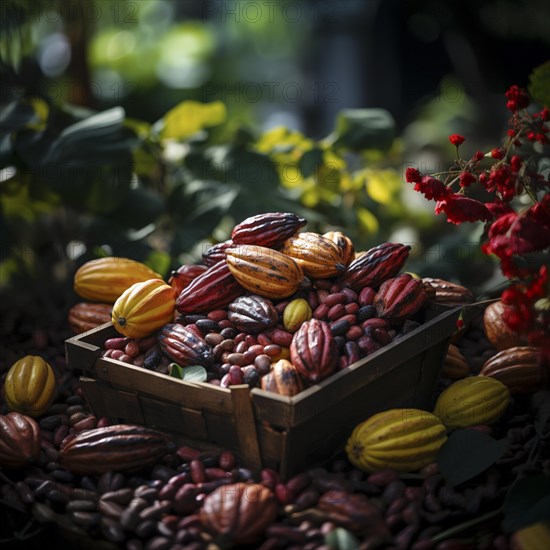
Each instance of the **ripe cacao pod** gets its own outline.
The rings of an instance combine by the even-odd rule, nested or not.
[[[358,292],[364,287],[368,286],[377,288],[385,280],[396,275],[404,265],[409,255],[410,246],[397,243],[383,243],[370,249],[353,260],[339,280],[342,285],[347,286]]]
[[[278,505],[272,490],[260,484],[237,483],[233,484],[220,486],[206,497],[200,510],[200,518],[205,527],[214,534],[222,535],[228,545],[253,544],[258,542],[262,537],[267,526],[275,520],[278,510]]]
[[[214,310],[225,308],[229,303],[242,294],[242,288],[232,274],[226,261],[222,260],[206,270],[183,289],[176,301],[176,307],[179,312],[183,314],[192,314],[207,313]]]
[[[426,277],[421,279],[433,289],[430,293],[430,298],[432,302],[450,305],[460,305],[474,302],[475,298],[472,292],[467,288],[458,284],[447,281],[442,279]]]
[[[54,398],[56,389],[55,375],[50,365],[40,356],[27,355],[12,365],[7,374],[4,385],[5,400],[9,410],[33,417],[37,417],[43,414],[48,409]]]
[[[0,466],[11,469],[24,468],[39,460],[41,444],[41,433],[40,428],[36,421],[30,417],[16,412],[12,412],[6,415],[0,415]]]
[[[112,305],[88,302],[80,302],[71,307],[68,314],[68,322],[74,334],[79,334],[93,329],[100,325],[110,322],[111,320]]]
[[[180,324],[166,324],[159,333],[158,341],[162,352],[174,361],[181,366],[201,365],[207,367],[213,364],[214,358],[212,348],[200,337],[196,333]]]
[[[304,219],[292,213],[273,212],[260,214],[248,218],[243,221],[234,227],[231,236],[234,243],[238,245],[255,245],[277,249],[281,247],[285,240],[292,236],[308,222]]]
[[[487,338],[495,348],[498,351],[513,347],[522,346],[527,342],[517,333],[512,331],[504,321],[504,316],[507,306],[499,300],[488,305],[484,312],[483,318],[484,330]]]
[[[171,275],[167,283],[173,288],[175,297],[177,299],[183,289],[193,281],[197,277],[207,270],[207,266],[199,264],[186,264],[181,266],[176,271],[172,271]]]
[[[150,279],[150,280],[134,284],[126,290],[115,302],[112,313],[112,323],[117,331],[130,338],[142,338],[151,334],[174,319],[175,299],[172,287],[160,279]]]
[[[460,351],[454,344],[450,344],[447,352],[441,372],[441,376],[454,380],[458,380],[467,377],[470,373],[469,367],[465,358]]]
[[[374,299],[374,303],[379,317],[388,320],[391,324],[396,325],[400,324],[410,318],[422,308],[427,301],[427,297],[422,280],[413,278],[410,274],[404,273],[396,277],[388,279],[382,283]]]
[[[415,471],[434,461],[440,448],[447,439],[446,429],[440,419],[428,412],[417,409],[407,408],[403,409],[393,409],[375,414],[357,426],[353,431],[346,445],[346,452],[349,459],[356,467],[368,472],[375,472],[383,469],[390,468],[400,471]]]
[[[318,279],[330,278],[341,274],[345,269],[343,251],[331,240],[317,233],[309,232],[304,232],[291,237],[285,241],[280,251],[293,258],[302,269],[306,276]]]
[[[302,324],[300,328],[294,335],[290,347],[291,362],[296,368],[303,381],[309,384],[316,383],[331,375],[337,368],[339,357],[337,345],[328,323],[316,319],[312,319]]]
[[[354,245],[351,239],[340,231],[330,231],[323,234],[323,236],[329,239],[335,243],[341,251],[344,265],[349,265],[351,261],[355,258],[355,250]]]
[[[251,295],[247,296],[240,296],[228,305],[228,318],[239,331],[249,334],[257,334],[276,325],[279,319],[278,313],[269,299],[256,295]]]
[[[60,464],[72,473],[82,475],[97,475],[110,471],[139,471],[154,464],[167,453],[175,451],[176,447],[169,437],[162,433],[152,429],[136,425],[119,424],[106,427],[82,431],[61,449]]]
[[[206,250],[202,254],[202,260],[204,264],[208,267],[212,267],[220,261],[225,260],[225,250],[230,247],[236,244],[230,239],[218,243],[211,246]]]
[[[302,298],[297,298],[288,303],[283,312],[283,323],[284,327],[287,331],[292,333],[296,332],[304,322],[309,321],[312,317],[313,313],[308,301]]]
[[[434,413],[444,423],[447,428],[462,428],[482,424],[490,424],[498,420],[508,406],[510,395],[508,388],[501,382],[494,378],[483,376],[475,376],[456,381],[442,392],[436,402]]]
[[[226,249],[226,258],[229,269],[240,285],[251,292],[272,299],[285,298],[295,293],[304,281],[304,275],[300,266],[291,258],[287,255],[272,249],[260,246],[250,245],[242,245]]]
[[[542,550],[550,548],[550,526],[547,521],[540,520],[518,529],[510,536],[510,550]]]
[[[76,272],[74,278],[74,290],[78,295],[87,300],[113,304],[123,292],[133,284],[151,279],[162,279],[162,277],[144,264],[127,258],[115,257],[105,257],[86,262]]]
[[[550,375],[546,366],[540,363],[540,349],[523,345],[503,350],[487,360],[480,371],[480,376],[489,376],[495,378],[507,386],[511,394],[527,394],[549,389]]]
[[[301,382],[296,369],[292,363],[285,359],[281,359],[273,364],[271,371],[262,377],[261,382],[261,386],[263,390],[270,391],[281,395],[290,396],[295,395],[301,391]]]

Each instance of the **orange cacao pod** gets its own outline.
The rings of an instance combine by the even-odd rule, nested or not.
[[[337,345],[331,332],[328,323],[316,319],[312,319],[302,324],[299,330],[294,334],[290,348],[291,363],[295,366],[301,378],[308,383],[316,383],[331,375],[336,369],[339,357]]]
[[[272,299],[285,298],[295,293],[304,280],[304,275],[302,269],[292,258],[285,254],[269,248],[253,245],[240,245],[226,250],[226,258],[229,269],[240,285],[251,292]]]
[[[501,382],[506,385],[512,394],[523,394],[534,393],[540,390],[547,390],[549,385],[550,377],[547,367],[539,362],[540,356],[540,349],[528,346],[515,346],[517,347],[508,348],[499,352],[485,362],[480,372],[480,376],[489,376],[497,379]]]
[[[61,449],[60,461],[61,465],[74,474],[87,475],[101,474],[108,471],[138,471],[154,464],[166,454],[175,450],[176,446],[165,434],[149,428],[135,425],[120,424],[81,432]]]
[[[387,280],[382,283],[374,299],[374,306],[376,307],[379,317],[387,320],[392,324],[399,324],[411,317],[423,307],[427,299],[426,293],[422,280],[413,278],[410,274],[404,273],[396,277]]]
[[[257,543],[262,537],[267,526],[275,520],[278,510],[278,504],[271,490],[260,484],[254,484],[236,483],[219,487],[206,497],[200,511],[200,517],[206,528],[215,534],[223,535],[230,545],[249,544]]]
[[[456,380],[464,378],[470,374],[469,367],[464,357],[458,348],[454,345],[450,343],[447,353],[445,357],[443,366],[441,371],[441,375],[452,380]]]
[[[295,395],[301,391],[301,382],[295,367],[292,363],[285,359],[281,359],[273,364],[271,371],[262,377],[261,382],[262,389],[287,396],[291,396]]]
[[[176,307],[179,312],[183,314],[190,314],[207,313],[216,309],[223,309],[233,300],[242,294],[242,288],[232,274],[226,261],[223,260],[210,267],[183,289],[176,301]]]
[[[354,245],[351,239],[340,231],[330,231],[323,234],[323,236],[329,239],[335,243],[341,251],[344,265],[348,265],[355,257],[355,250]]]
[[[113,307],[112,316],[112,323],[117,331],[130,338],[142,338],[151,334],[173,319],[175,304],[174,292],[171,286],[158,279],[151,279],[131,286],[118,298]]]
[[[305,219],[298,216],[292,213],[273,212],[255,215],[246,219],[234,227],[231,236],[234,243],[238,245],[256,245],[276,249],[280,248],[286,239],[292,236],[302,227],[307,223]]]
[[[111,320],[112,305],[88,302],[80,302],[71,307],[68,314],[68,322],[74,334],[79,334],[93,329],[100,325],[107,323]]]
[[[504,313],[507,307],[499,300],[488,305],[484,312],[483,319],[484,328],[487,338],[495,348],[499,351],[509,348],[524,345],[525,341],[519,334],[512,332],[504,320]]]
[[[358,292],[366,286],[377,287],[385,280],[396,275],[404,265],[409,255],[410,246],[397,243],[383,243],[370,249],[353,260],[348,266],[346,271],[340,278],[340,283],[353,289]]]
[[[39,460],[41,444],[41,435],[40,428],[36,421],[30,417],[16,412],[12,412],[6,415],[0,415],[0,466],[7,468],[24,468]]]
[[[304,232],[291,237],[285,241],[280,251],[293,258],[302,269],[306,276],[319,279],[333,277],[341,273],[345,270],[343,251],[332,240],[317,233],[309,232]]]
[[[115,302],[122,293],[133,284],[151,279],[162,279],[162,277],[144,264],[127,258],[113,257],[106,257],[86,262],[76,271],[74,278],[74,290],[78,295],[87,300],[111,304]]]

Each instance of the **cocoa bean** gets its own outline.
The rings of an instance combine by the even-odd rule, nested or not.
[[[34,495],[29,486],[25,481],[19,481],[15,483],[15,488],[20,498],[23,503],[28,505],[34,503]]]
[[[273,524],[268,526],[266,530],[266,536],[281,539],[293,543],[304,543],[307,539],[307,538],[304,532],[296,528],[281,524]]]
[[[433,494],[436,493],[439,487],[443,483],[443,478],[441,474],[437,474],[426,478],[423,484],[423,490],[426,494],[431,493]]]
[[[440,473],[440,471],[439,466],[437,462],[432,462],[420,469],[419,473],[421,477],[425,479]]]
[[[138,523],[135,528],[134,531],[140,538],[147,539],[153,536],[156,532],[156,522],[152,520],[143,520]]]
[[[385,513],[387,516],[401,512],[409,502],[405,496],[401,496],[390,502],[388,507]]]
[[[39,425],[42,431],[43,430],[55,431],[61,424],[68,422],[68,416],[60,414],[55,414],[57,415],[52,415],[44,417],[39,421]]]
[[[107,517],[102,517],[100,521],[99,525],[101,532],[106,539],[112,542],[120,542],[124,541],[126,537],[124,531],[124,530],[120,524],[112,519]]]
[[[310,485],[312,481],[312,479],[310,475],[306,473],[301,473],[296,475],[287,481],[286,486],[288,491],[291,496],[291,499],[295,499],[298,495]]]
[[[195,511],[199,504],[197,500],[198,488],[192,484],[185,484],[178,489],[173,501],[173,508],[175,513],[180,514],[189,514]]]
[[[97,493],[98,492],[98,488],[95,481],[90,477],[88,476],[83,476],[81,479],[80,484],[83,489],[95,492]]]
[[[172,504],[168,499],[163,501],[156,501],[153,505],[143,509],[139,515],[142,520],[150,519],[157,520],[164,514],[165,514],[171,509]]]
[[[337,319],[339,320],[332,321],[329,325],[331,332],[334,336],[344,336],[350,328],[351,324],[347,320],[343,319]]]
[[[422,540],[418,540],[411,546],[411,550],[432,550],[435,546],[433,542],[429,539],[420,539]]]
[[[54,434],[54,438],[53,442],[55,446],[59,448],[61,445],[63,441],[67,436],[69,432],[69,426],[65,424],[61,424],[55,431]],[[67,424],[68,422],[68,416],[67,418]]]
[[[57,514],[53,511],[51,507],[46,504],[38,502],[35,502],[32,506],[31,510],[34,517],[38,522],[43,523],[50,523],[56,521]]]
[[[124,488],[116,491],[109,491],[101,495],[101,500],[106,501],[110,501],[119,504],[126,505],[131,501],[133,497],[133,493],[132,489],[128,488]]]
[[[123,507],[115,502],[109,501],[105,501],[100,499],[98,502],[98,511],[105,516],[115,519],[119,519],[124,511]]]
[[[146,500],[150,503],[157,499],[159,491],[155,488],[153,488],[147,485],[141,485],[135,489],[133,494],[135,498],[142,498]]]
[[[203,334],[212,333],[218,333],[220,329],[218,322],[214,320],[206,318],[207,319],[200,319],[196,321],[196,325],[200,330]]]
[[[218,460],[219,462],[219,467],[229,472],[235,467],[236,460],[234,454],[230,451],[223,451],[220,455]]]
[[[279,473],[272,469],[268,468],[264,468],[261,472],[261,483],[273,491],[275,487],[280,481]]]
[[[79,432],[96,428],[97,424],[97,420],[95,416],[90,415],[77,422],[73,424],[75,431]]]
[[[97,508],[96,502],[89,500],[82,500],[76,499],[78,500],[72,500],[67,503],[66,510],[68,512],[76,511],[95,512]]]
[[[294,501],[294,503],[285,507],[285,513],[290,514],[304,510],[312,507],[316,505],[320,496],[319,491],[311,487],[304,490],[298,495]]]
[[[231,477],[231,474],[227,471],[221,468],[216,468],[206,468],[205,471],[206,480],[211,481]]]
[[[72,522],[87,530],[88,530],[98,525],[102,517],[100,513],[81,510],[71,510],[68,515],[68,516]]]
[[[404,482],[398,479],[397,479],[387,484],[381,496],[381,499],[384,504],[389,505],[395,500],[403,496],[406,487]]]
[[[398,550],[406,550],[411,547],[411,543],[417,531],[417,526],[409,525],[404,528],[398,533],[394,537],[394,542]]]
[[[68,495],[64,492],[56,488],[52,488],[54,489],[49,490],[46,495],[46,499],[52,503],[57,505],[64,506],[68,503],[69,499]]]
[[[144,550],[167,550],[173,548],[170,537],[164,536],[155,536],[147,541],[144,546]]]

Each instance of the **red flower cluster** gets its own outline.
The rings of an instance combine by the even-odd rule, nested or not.
[[[515,85],[506,91],[507,107],[513,114],[505,143],[486,154],[478,151],[468,160],[458,158],[449,171],[438,175],[422,175],[417,169],[407,168],[406,181],[414,184],[414,188],[428,199],[437,201],[434,213],[445,213],[448,222],[455,223],[486,221],[486,240],[482,245],[483,252],[498,257],[503,274],[514,282],[502,293],[502,301],[508,306],[504,319],[511,329],[525,335],[530,343],[541,347],[541,360],[550,363],[550,289],[547,266],[550,256],[550,181],[535,169],[536,164],[513,151],[515,147],[521,146],[520,137],[543,144],[550,144],[550,110],[546,107],[531,115],[525,110],[531,103],[526,91]],[[464,194],[477,183],[493,197],[487,202],[482,202]],[[454,133],[449,138],[450,143],[458,148],[466,139]],[[522,207],[530,199],[533,206]]]

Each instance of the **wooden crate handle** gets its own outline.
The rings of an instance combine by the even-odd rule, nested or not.
[[[256,427],[255,417],[253,409],[249,386],[246,384],[230,386],[231,394],[234,410],[237,435],[240,451],[247,467],[259,470],[262,468],[262,462],[259,442]]]

